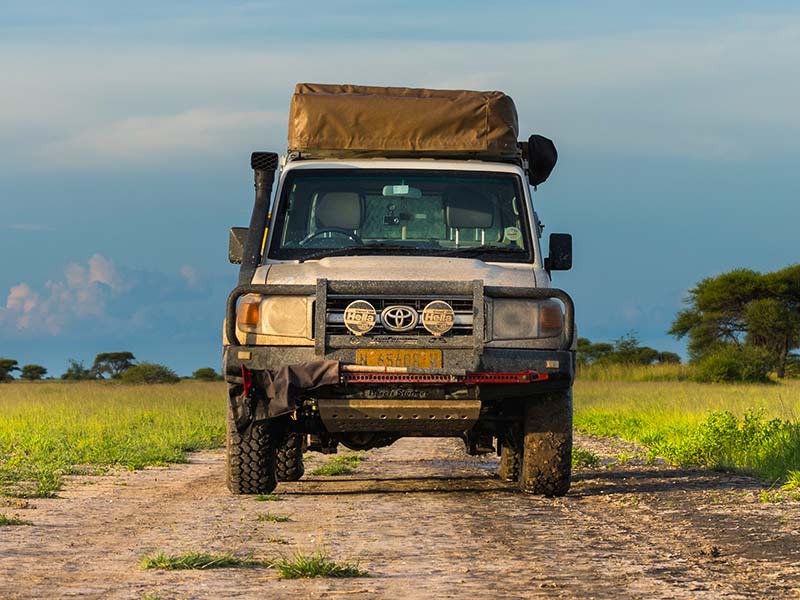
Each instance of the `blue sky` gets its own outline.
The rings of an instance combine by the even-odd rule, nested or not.
[[[740,266],[768,271],[798,261],[797,225],[800,221],[800,13],[793,2],[559,2],[507,2],[489,9],[485,2],[304,2],[302,6],[275,2],[220,3],[189,1],[109,5],[105,2],[6,2],[0,22],[0,254],[0,355],[42,364],[58,376],[70,357],[90,362],[98,352],[129,348],[141,359],[167,363],[184,375],[201,366],[219,366],[223,302],[237,275],[226,261],[227,227],[247,224],[252,201],[251,151],[284,149],[289,98],[296,81],[311,81],[505,90],[516,99],[523,133],[541,132],[557,141],[561,159],[550,181],[540,187],[536,205],[549,231],[567,231],[575,234],[575,268],[555,280],[577,298],[580,334],[609,341],[631,330],[655,347],[682,351],[683,345],[665,333],[686,292],[700,278]]]

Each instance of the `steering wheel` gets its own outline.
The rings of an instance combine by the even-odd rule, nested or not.
[[[350,239],[358,245],[364,245],[363,240],[358,236],[352,232],[345,229],[330,227],[326,227],[309,234],[299,242],[299,246],[305,246],[308,242],[325,233],[335,233],[346,237]]]

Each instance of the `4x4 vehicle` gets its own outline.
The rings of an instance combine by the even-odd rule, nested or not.
[[[548,178],[558,157],[552,141],[537,135],[518,143],[517,112],[511,99],[503,93],[299,84],[292,99],[287,156],[257,151],[250,161],[255,173],[255,202],[249,228],[231,228],[229,259],[241,265],[239,283],[229,296],[224,331],[224,374],[229,385],[227,485],[234,494],[262,493],[302,476],[304,448],[334,453],[339,444],[358,450],[388,445],[405,436],[460,436],[471,454],[499,451],[501,477],[516,481],[524,492],[563,496],[570,486],[572,434],[572,387],[575,366],[573,302],[564,291],[551,287],[550,272],[571,268],[571,236],[551,234],[548,258],[540,250],[541,224],[531,202],[531,189]],[[280,170],[273,202],[271,192],[279,162]]]

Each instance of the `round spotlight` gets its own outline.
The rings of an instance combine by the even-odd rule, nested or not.
[[[454,312],[451,306],[446,302],[439,300],[435,300],[426,305],[422,312],[421,319],[422,323],[426,330],[436,337],[441,336],[451,330],[454,324]]]
[[[350,332],[357,336],[365,335],[375,327],[377,314],[375,309],[372,304],[364,300],[355,300],[348,305],[345,309],[343,319],[345,325]]]

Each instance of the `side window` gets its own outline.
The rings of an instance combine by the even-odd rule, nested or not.
[[[286,246],[293,246],[298,244],[308,233],[308,224],[311,217],[311,200],[314,194],[311,186],[298,183],[293,185],[287,200],[287,205],[283,215],[283,222],[281,240],[281,245]]]

